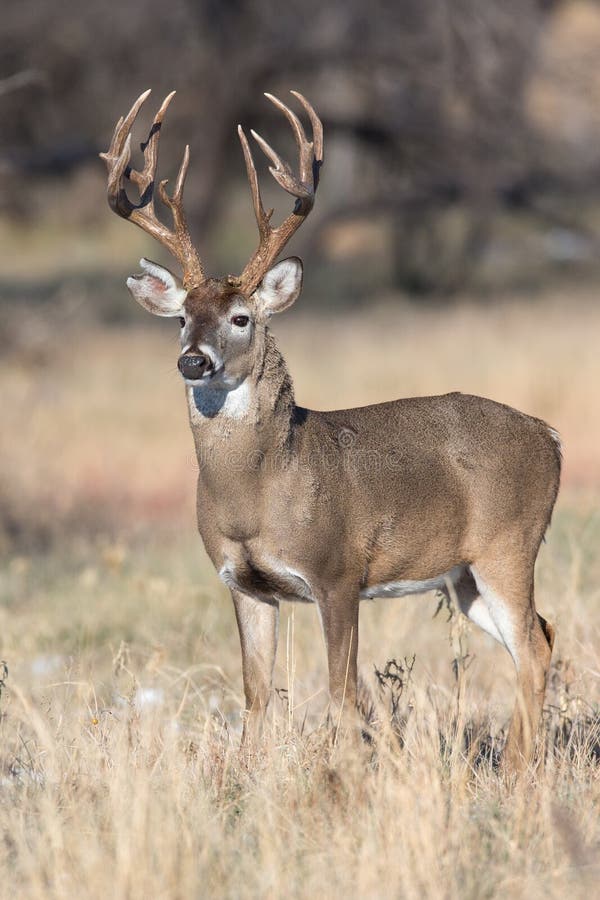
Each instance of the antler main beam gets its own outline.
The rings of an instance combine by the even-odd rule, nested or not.
[[[272,164],[269,169],[276,182],[296,199],[294,210],[278,227],[271,226],[270,221],[274,210],[264,211],[256,169],[248,141],[242,127],[238,126],[259,234],[259,245],[239,278],[240,287],[249,295],[254,291],[283,248],[304,221],[313,207],[319,179],[319,172],[323,162],[323,131],[322,124],[313,107],[300,92],[291,91],[306,111],[312,126],[312,141],[308,140],[300,121],[293,111],[271,94],[264,94],[287,118],[294,134],[298,151],[298,175],[294,174],[291,168],[262,137],[252,130],[251,134]]]
[[[147,141],[140,145],[145,159],[141,172],[130,167],[131,153],[131,130],[141,107],[152,91],[148,90],[139,96],[125,117],[121,117],[117,123],[109,149],[99,155],[106,162],[108,173],[108,184],[107,189],[109,205],[118,215],[133,222],[166,247],[179,262],[182,268],[184,285],[188,288],[198,286],[206,280],[206,276],[189,234],[183,204],[183,191],[189,163],[189,144],[185,149],[172,196],[166,192],[167,179],[158,183],[158,193],[163,204],[169,208],[173,220],[174,230],[169,229],[158,219],[154,206],[158,157],[158,144],[164,116],[175,92],[170,93],[164,100],[157,113],[150,129]],[[134,184],[139,194],[139,202],[135,205],[127,195],[128,182]]]

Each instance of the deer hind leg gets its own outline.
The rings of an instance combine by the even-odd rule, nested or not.
[[[471,591],[476,590],[476,594],[467,610],[467,614],[476,621],[473,611],[483,619],[478,623],[504,645],[510,654],[517,670],[517,696],[504,754],[505,764],[509,770],[521,770],[532,760],[536,735],[540,721],[555,631],[535,610],[533,595],[533,571],[520,577],[512,573],[505,576],[497,565],[478,564],[471,567],[472,580]]]
[[[276,601],[271,604],[256,600],[236,590],[231,590],[240,638],[242,657],[242,669],[246,707],[242,738],[242,744],[256,743],[261,736],[265,715],[271,694],[272,678],[277,646],[279,605]]]
[[[453,593],[463,614],[484,631],[490,635],[499,643],[505,646],[502,636],[490,614],[488,607],[480,594],[473,576],[468,569],[464,569],[460,576],[452,585]],[[444,592],[448,597],[450,593],[446,588]]]

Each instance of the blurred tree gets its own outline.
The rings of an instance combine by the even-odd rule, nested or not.
[[[277,0],[172,0],[167,10],[158,0],[82,5],[73,0],[44,4],[37,0],[24,0],[3,10],[3,33],[0,42],[0,76],[27,69],[44,73],[44,78],[1,96],[3,122],[0,173],[4,173],[4,204],[26,217],[37,178],[63,177],[104,148],[117,116],[150,84],[158,97],[175,86],[182,94],[170,114],[169,141],[165,147],[165,170],[176,164],[173,155],[185,139],[192,142],[194,161],[187,198],[195,229],[204,234],[217,229],[224,188],[234,177],[239,184],[243,173],[232,127],[240,120],[271,131],[283,127],[260,96],[263,90],[283,91],[296,85],[314,100],[325,121],[329,146],[334,146],[342,163],[329,177],[335,184],[336,205],[318,215],[309,240],[314,251],[332,222],[378,218],[387,222],[390,240],[390,279],[414,292],[452,292],[469,282],[482,257],[499,211],[507,208],[549,213],[541,197],[568,192],[577,178],[577,157],[556,155],[551,136],[536,129],[528,107],[528,91],[546,21],[563,5],[560,0],[372,0],[368,5],[358,0],[306,0],[282,4]],[[286,147],[287,132],[274,135]]]

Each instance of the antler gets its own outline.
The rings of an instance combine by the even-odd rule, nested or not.
[[[273,165],[268,168],[273,177],[281,187],[297,199],[293,212],[276,228],[269,223],[274,210],[265,211],[262,202],[256,169],[248,141],[242,127],[238,125],[238,133],[242,145],[260,239],[258,247],[239,278],[239,284],[246,293],[252,294],[285,245],[307,217],[313,206],[318,185],[320,168],[323,162],[323,131],[322,124],[311,104],[299,92],[291,91],[304,108],[311,122],[313,137],[312,141],[308,141],[301,122],[292,110],[271,94],[264,94],[286,116],[293,130],[298,150],[299,162],[299,176],[295,175],[289,165],[284,161],[279,156],[262,137],[252,130],[251,134]]]
[[[189,162],[189,145],[186,146],[172,196],[168,195],[166,189],[167,180],[160,181],[158,191],[161,200],[170,210],[175,230],[170,230],[157,218],[154,207],[155,183],[158,160],[158,143],[164,115],[175,93],[169,94],[164,100],[154,119],[146,142],[140,145],[144,156],[144,168],[140,171],[131,168],[131,129],[141,107],[151,92],[147,89],[135,102],[126,117],[118,120],[108,152],[99,154],[106,163],[108,171],[108,201],[111,208],[120,216],[133,222],[165,246],[177,259],[182,266],[184,286],[188,288],[202,284],[206,278],[202,265],[191,240],[183,207],[183,190]],[[135,185],[140,195],[139,204],[133,204],[128,197],[126,188],[128,180]]]

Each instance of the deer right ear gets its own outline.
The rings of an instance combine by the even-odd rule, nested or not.
[[[127,280],[127,286],[135,300],[152,314],[165,317],[173,317],[182,315],[184,302],[187,296],[187,292],[183,287],[179,279],[169,270],[143,257],[139,262],[143,270],[143,274],[131,276]]]

